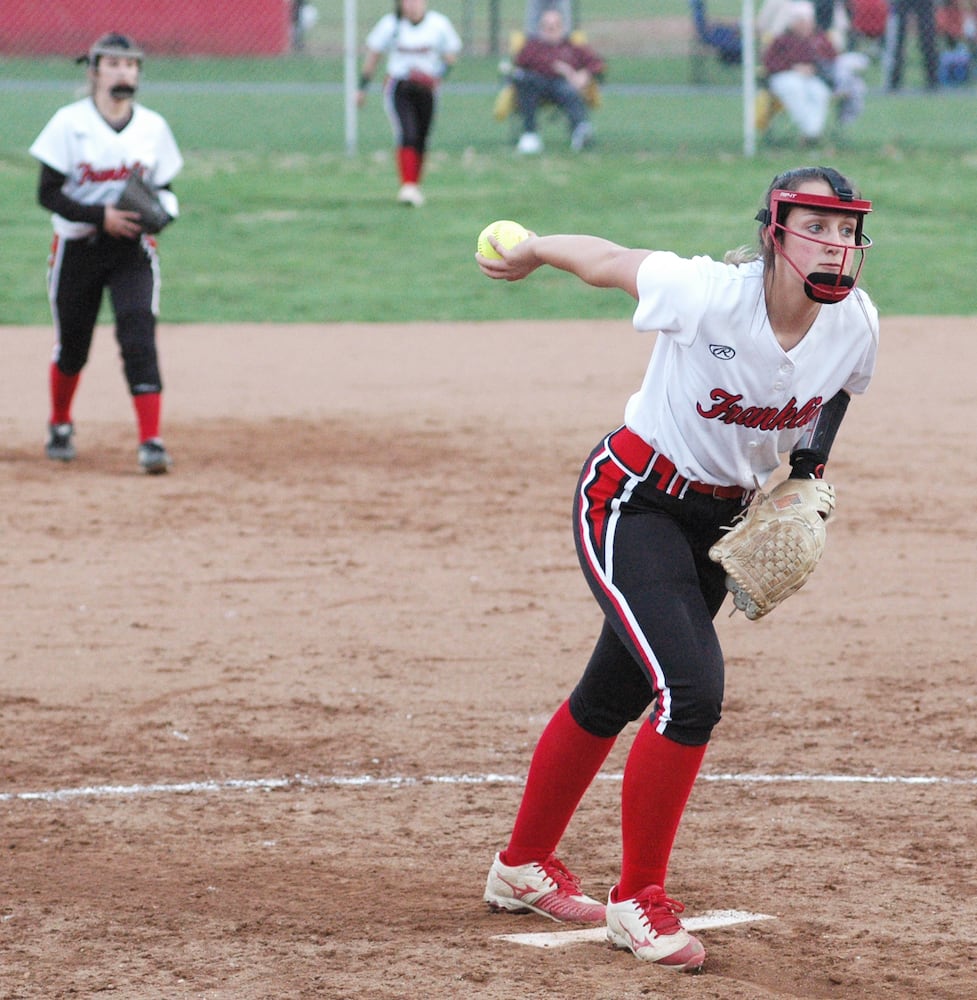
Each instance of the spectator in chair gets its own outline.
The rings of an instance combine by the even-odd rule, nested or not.
[[[526,36],[531,36],[536,30],[541,16],[544,11],[551,8],[559,11],[563,17],[565,25],[568,31],[573,29],[573,5],[571,0],[527,0],[525,11],[524,28]]]
[[[798,0],[791,4],[785,30],[772,39],[764,53],[763,59],[769,90],[783,105],[791,119],[800,131],[805,145],[815,145],[821,140],[827,123],[833,89],[822,76],[825,61],[834,58],[834,52],[825,50],[825,37],[817,34],[814,7],[808,0]]]
[[[518,109],[524,128],[517,147],[522,154],[535,154],[542,151],[542,142],[537,129],[537,114],[542,101],[552,101],[569,119],[571,149],[578,152],[593,142],[593,130],[584,93],[593,80],[603,74],[605,67],[603,59],[589,46],[574,43],[568,36],[564,19],[559,10],[551,8],[544,11],[540,17],[536,35],[530,36],[515,58],[514,84],[516,88]]]
[[[857,119],[864,109],[867,86],[863,77],[871,61],[865,53],[851,50],[848,45],[848,32],[852,25],[846,10],[838,2],[830,3],[814,3],[815,29],[812,37],[818,56],[817,68],[819,76],[832,87],[832,96],[837,100],[839,125],[845,126]],[[763,44],[769,45],[772,40],[789,29],[791,20],[797,12],[797,0],[766,0],[757,18]],[[805,11],[802,19],[808,19]]]

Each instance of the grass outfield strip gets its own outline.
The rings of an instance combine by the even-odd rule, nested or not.
[[[625,295],[594,290],[559,272],[543,271],[514,286],[483,279],[472,260],[476,235],[492,218],[515,218],[539,232],[592,231],[624,243],[714,256],[755,238],[753,215],[769,179],[782,169],[815,159],[852,174],[876,208],[866,227],[875,241],[862,278],[885,314],[974,314],[972,270],[976,225],[977,123],[969,93],[872,95],[858,131],[813,154],[799,152],[783,127],[750,161],[741,157],[740,102],[734,89],[608,87],[604,107],[597,113],[598,147],[578,157],[567,154],[563,122],[544,121],[545,156],[521,161],[512,152],[510,124],[491,119],[494,85],[455,84],[445,92],[426,172],[428,203],[420,212],[396,206],[390,131],[375,91],[361,117],[358,156],[345,156],[343,105],[338,89],[287,80],[263,93],[198,79],[191,87],[145,85],[144,101],[167,116],[187,159],[176,185],[183,217],[161,235],[164,283],[161,318],[170,322],[317,322],[629,317],[632,305]],[[74,97],[74,87],[0,85],[0,236],[4,271],[0,289],[0,324],[48,323],[43,274],[51,224],[35,199],[37,168],[26,149],[54,110]]]

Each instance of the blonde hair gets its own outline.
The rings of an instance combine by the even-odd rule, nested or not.
[[[730,265],[739,266],[759,259],[761,255],[757,248],[747,245],[742,245],[736,248],[728,250],[723,257],[723,263]]]

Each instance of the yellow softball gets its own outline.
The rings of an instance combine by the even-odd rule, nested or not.
[[[511,220],[498,220],[485,227],[479,235],[477,242],[477,252],[488,259],[501,259],[500,255],[491,244],[488,238],[491,233],[504,248],[509,249],[529,237],[529,232],[520,224]]]

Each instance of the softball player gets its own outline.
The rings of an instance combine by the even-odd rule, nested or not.
[[[104,291],[108,289],[116,321],[116,335],[139,429],[138,464],[147,473],[165,473],[172,461],[160,437],[162,383],[158,364],[156,338],[160,277],[156,240],[141,230],[139,214],[114,207],[130,173],[137,172],[158,192],[164,208],[175,219],[179,201],[168,187],[184,163],[168,124],[160,115],[134,102],[143,55],[130,37],[110,33],[96,40],[86,57],[91,95],[58,110],[29,149],[40,164],[38,202],[52,213],[54,236],[48,267],[48,291],[57,338],[50,370],[50,415],[47,457],[66,462],[75,458],[72,406],[81,372],[87,361]]]
[[[851,394],[865,391],[874,369],[878,339],[878,314],[866,293],[855,287],[869,240],[861,230],[871,203],[858,198],[848,180],[831,168],[809,166],[775,177],[760,213],[760,249],[731,251],[723,261],[625,248],[593,236],[532,236],[508,251],[495,243],[503,259],[475,258],[488,277],[516,281],[545,264],[574,274],[590,285],[623,289],[638,301],[633,320],[636,330],[659,332],[642,384],[625,405],[624,424],[601,441],[584,464],[575,497],[574,530],[580,563],[605,616],[604,626],[582,678],[540,735],[508,846],[493,859],[483,896],[493,909],[538,912],[558,920],[606,923],[609,942],[645,960],[675,969],[699,970],[705,949],[678,921],[682,905],[664,893],[672,844],[723,700],[724,664],[713,621],[726,595],[724,571],[707,557],[708,550],[788,452],[792,477],[820,478]],[[622,793],[622,864],[606,906],[581,892],[580,883],[554,855],[577,806],[624,727],[651,707],[649,719],[639,727],[626,762]]]
[[[396,144],[398,170],[401,183],[397,200],[405,205],[419,207],[425,202],[420,183],[427,143],[437,106],[440,84],[458,58],[463,44],[450,21],[442,14],[428,10],[426,0],[398,0],[395,11],[381,18],[366,37],[367,52],[362,66],[357,99],[359,107],[364,104],[367,90],[383,53],[388,53],[387,72],[383,90],[384,106],[391,123]]]

